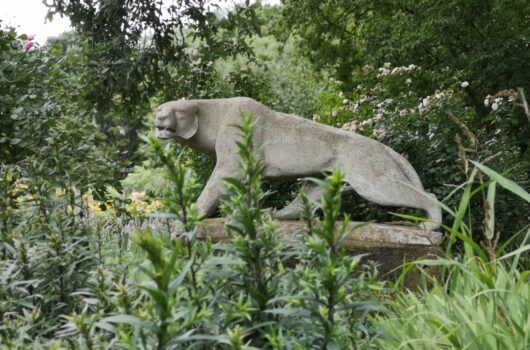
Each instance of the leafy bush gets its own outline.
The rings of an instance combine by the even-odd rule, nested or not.
[[[131,200],[111,188],[107,188],[106,202],[99,205],[75,186],[57,188],[35,176],[18,179],[15,169],[6,168],[1,182],[2,208],[0,277],[2,275],[0,344],[13,349],[28,347],[65,347],[92,349],[101,347],[152,348],[301,348],[358,348],[372,343],[374,334],[366,316],[377,310],[376,293],[382,288],[373,271],[359,267],[360,258],[347,256],[341,245],[342,231],[333,224],[339,218],[342,177],[338,170],[320,184],[328,190],[321,203],[306,203],[308,229],[292,242],[279,237],[269,211],[262,208],[266,194],[261,191],[261,162],[253,149],[251,119],[246,118],[240,128],[243,138],[239,145],[241,173],[234,179],[225,179],[229,198],[223,204],[229,241],[215,244],[198,236],[200,222],[194,201],[198,188],[191,171],[182,163],[176,163],[175,148],[163,148],[158,140],[151,138],[150,142],[160,162],[167,170],[168,187],[163,197],[167,213],[159,213],[145,226],[129,208]],[[140,231],[131,245],[127,224],[134,221]],[[317,208],[325,213],[321,222],[312,216]]]
[[[349,91],[341,81],[330,79],[328,90],[321,94],[319,109],[313,119],[330,125],[378,139],[404,155],[416,169],[426,189],[453,209],[457,204],[458,185],[469,176],[470,168],[467,158],[471,157],[499,169],[509,169],[509,177],[526,187],[529,183],[530,165],[527,146],[521,140],[521,133],[530,130],[530,123],[524,119],[524,93],[513,90],[486,97],[487,113],[469,103],[468,93],[469,83],[461,80],[460,73],[433,72],[414,65],[394,67],[388,62],[382,67],[376,68],[367,65],[356,71],[356,78],[360,83]],[[498,198],[500,211],[496,231],[513,232],[528,219],[529,205],[506,191],[499,191]],[[354,212],[362,213],[361,221],[382,215],[362,202],[355,203]],[[482,216],[479,201],[473,200],[474,214]],[[515,131],[514,124],[519,126]]]
[[[530,322],[528,271],[521,272],[520,259],[522,254],[530,249],[528,242],[530,230],[528,230],[519,248],[509,253],[505,252],[506,244],[495,251],[494,230],[496,185],[501,186],[519,196],[526,202],[530,202],[530,194],[514,183],[486,167],[477,163],[472,176],[465,184],[465,190],[457,212],[453,213],[454,221],[452,227],[445,227],[451,235],[450,243],[457,239],[461,240],[464,246],[464,253],[462,257],[449,254],[444,259],[415,261],[414,265],[432,265],[442,267],[442,280],[427,277],[432,288],[426,284],[418,291],[398,291],[394,300],[389,302],[390,314],[375,318],[384,335],[376,342],[383,349],[438,349],[453,348],[482,349],[527,349],[530,345],[528,337]],[[483,223],[487,226],[485,241],[482,247],[471,240],[471,227],[462,220],[473,196],[480,195],[482,189],[472,190],[472,184],[479,170],[492,178],[480,187],[487,192],[484,202],[488,210]],[[526,228],[519,232],[525,233]]]
[[[355,69],[367,64],[379,66],[388,61],[403,65],[413,63],[433,72],[456,71],[464,73],[463,78],[470,82],[470,98],[476,108],[482,103],[482,96],[515,86],[530,89],[528,50],[530,29],[526,24],[529,15],[524,0],[510,2],[484,1],[480,0],[432,2],[428,0],[410,1],[391,0],[383,2],[364,1],[353,4],[348,0],[310,0],[306,1],[284,0],[282,9],[285,28],[282,33],[295,34],[300,37],[299,47],[319,71],[327,67],[336,78],[347,83],[347,90],[359,84],[354,75]]]
[[[270,34],[286,37],[279,8],[243,7],[220,19],[206,3],[198,3],[182,14],[177,6],[168,18],[161,18],[161,11],[153,1],[135,2],[136,12],[125,11],[128,1],[102,6],[60,0],[51,9],[70,16],[79,33],[64,35],[43,48],[9,28],[0,28],[0,336],[0,347],[10,349],[189,348],[280,349],[387,348],[528,348],[528,230],[522,244],[519,237],[525,233],[530,206],[527,191],[484,166],[469,162],[470,155],[496,169],[508,169],[509,178],[527,188],[529,179],[529,116],[524,93],[528,89],[527,30],[523,2],[465,5],[448,2],[425,8],[426,2],[361,3],[353,10],[349,1],[286,1],[285,13],[296,14],[286,19],[299,35],[277,43]],[[304,196],[306,228],[291,240],[282,239],[266,205],[281,205],[295,186],[261,183],[259,153],[254,148],[249,118],[241,125],[240,174],[225,181],[228,196],[223,205],[229,240],[216,244],[200,236],[201,221],[193,202],[213,163],[206,157],[178,147],[164,147],[152,138],[150,150],[137,152],[138,135],[155,101],[184,97],[205,98],[249,95],[281,111],[297,113],[381,140],[407,156],[429,188],[443,200],[446,211],[455,218],[449,231],[447,254],[443,259],[419,261],[407,266],[432,265],[443,267],[438,281],[425,276],[427,283],[418,291],[397,290],[388,298],[372,267],[360,267],[360,257],[349,257],[340,246],[343,235],[341,208],[342,175],[338,169],[318,183],[327,190],[319,203],[310,203]],[[124,173],[138,155],[146,161],[124,182],[125,192],[112,188]],[[376,213],[372,205],[354,203],[361,221],[386,214]],[[375,67],[390,59],[401,64],[413,62],[419,65]],[[151,41],[141,36],[147,26],[156,29]],[[281,189],[275,198],[261,188]],[[160,196],[166,212],[155,212]],[[249,41],[260,25],[263,36]],[[225,73],[218,67],[222,60],[231,67]],[[388,305],[388,312],[382,311],[378,298]],[[508,234],[523,226],[524,230],[510,238]],[[326,79],[331,74],[342,81]],[[151,185],[146,194],[137,193]]]
[[[84,286],[96,264],[96,255],[90,247],[94,236],[93,227],[84,220],[86,210],[78,190],[74,187],[58,187],[27,171],[19,178],[17,169],[3,166],[2,192],[7,193],[6,200],[2,205],[2,237],[1,241],[2,257],[0,265],[0,271],[3,281],[0,296],[2,300],[0,340],[6,346],[16,346],[18,340],[25,341],[32,338],[39,339],[52,337],[59,326],[61,315],[69,313],[80,306],[74,293]],[[30,170],[38,169],[42,165],[36,160],[27,165]]]
[[[152,265],[146,272],[149,279],[139,287],[148,293],[150,301],[131,315],[111,315],[98,321],[94,326],[104,329],[114,329],[114,324],[132,324],[136,330],[133,334],[144,334],[143,340],[147,347],[205,346],[223,348],[225,344],[232,348],[318,348],[335,346],[353,347],[355,343],[369,343],[371,333],[365,322],[367,314],[377,309],[375,302],[363,302],[374,298],[370,288],[377,290],[380,286],[369,272],[355,276],[351,273],[358,268],[359,258],[347,256],[340,246],[341,237],[333,224],[338,217],[342,182],[341,174],[337,172],[326,182],[321,182],[330,192],[323,202],[324,222],[318,223],[309,215],[311,237],[294,246],[275,235],[275,225],[268,212],[261,208],[265,196],[261,191],[261,164],[253,150],[251,121],[248,117],[240,128],[244,139],[239,145],[241,175],[237,178],[226,179],[229,199],[224,202],[223,211],[227,216],[227,230],[234,236],[227,243],[214,245],[210,242],[197,239],[197,213],[191,194],[196,185],[182,164],[174,164],[174,155],[166,154],[157,140],[149,140],[167,169],[169,178],[174,186],[166,198],[171,215],[178,220],[181,234],[177,239],[159,239],[147,230],[139,238],[139,243]],[[131,348],[139,342],[121,332],[121,341]],[[283,266],[294,256],[299,256],[296,269],[286,270]],[[154,311],[145,316],[143,308]],[[308,327],[315,328],[314,332],[307,333]]]

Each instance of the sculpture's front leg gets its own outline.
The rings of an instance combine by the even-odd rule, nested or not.
[[[228,174],[226,170],[222,166],[216,165],[205,187],[199,197],[197,201],[197,208],[199,212],[202,217],[208,217],[214,214],[219,205],[222,194],[222,185],[223,187],[222,178],[230,176],[233,174]]]
[[[224,185],[223,182],[223,178],[237,176],[238,172],[233,165],[226,163],[218,163],[215,167],[202,192],[197,201],[197,208],[202,217],[208,217],[213,215],[219,206],[223,192]]]
[[[225,127],[220,130],[217,137],[217,141],[215,147],[217,163],[204,188],[197,201],[197,207],[202,217],[208,217],[213,215],[216,211],[220,204],[221,198],[223,194],[223,178],[230,177],[241,178],[235,158],[237,154],[237,146],[235,143],[239,136],[234,127]]]

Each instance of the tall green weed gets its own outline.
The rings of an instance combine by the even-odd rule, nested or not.
[[[518,235],[526,233],[518,248],[507,254],[506,249],[508,242],[498,248],[495,236],[499,235],[493,231],[495,219],[494,203],[497,187],[502,187],[525,201],[530,203],[530,194],[521,187],[489,168],[479,163],[473,163],[474,167],[471,171],[468,181],[463,186],[463,194],[457,211],[446,209],[454,219],[452,227],[444,226],[450,235],[446,257],[433,260],[415,261],[414,265],[438,266],[442,268],[441,279],[429,278],[432,289],[425,285],[419,291],[397,290],[395,300],[389,303],[390,314],[374,318],[385,334],[378,341],[378,345],[383,349],[529,349],[530,345],[530,288],[528,282],[529,271],[522,271],[521,256],[530,249],[530,230],[527,225]],[[472,239],[472,225],[464,219],[473,197],[482,195],[485,209],[484,226],[484,239],[481,246]],[[451,249],[456,242],[461,242],[464,252],[460,255]],[[483,180],[484,176],[490,177],[488,181]],[[479,186],[473,186],[479,179]]]
[[[343,175],[337,170],[326,179],[318,182],[327,192],[320,203],[307,203],[307,228],[292,242],[282,237],[268,210],[262,209],[267,193],[262,192],[260,151],[253,143],[252,118],[246,116],[239,128],[242,138],[239,144],[239,175],[225,179],[226,197],[222,204],[228,240],[216,244],[199,236],[201,223],[194,202],[197,187],[190,170],[177,161],[178,157],[152,137],[149,142],[167,171],[167,178],[171,186],[165,195],[167,213],[156,215],[175,221],[176,230],[160,231],[149,229],[140,231],[133,245],[140,248],[144,261],[138,260],[140,269],[123,284],[115,284],[107,288],[103,272],[96,276],[96,290],[107,289],[105,294],[91,293],[85,300],[88,306],[80,312],[69,315],[60,335],[67,341],[88,349],[107,346],[134,349],[226,349],[305,349],[362,348],[371,346],[375,333],[367,321],[367,315],[379,310],[375,295],[382,288],[372,270],[364,269],[360,264],[360,257],[349,257],[341,246],[345,231],[334,224],[339,218]],[[317,219],[313,214],[317,210],[323,210],[323,219]]]

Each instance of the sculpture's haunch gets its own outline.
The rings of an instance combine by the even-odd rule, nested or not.
[[[379,205],[416,208],[424,210],[432,223],[423,224],[424,228],[432,230],[438,228],[442,218],[441,209],[434,201],[423,194],[423,186],[417,174],[409,162],[395,151],[375,140],[356,134],[324,125],[299,117],[273,111],[255,100],[249,98],[237,97],[238,98],[203,100],[184,100],[167,102],[157,107],[155,123],[158,137],[164,139],[174,138],[179,142],[216,157],[216,166],[197,202],[198,208],[205,216],[211,215],[219,205],[222,192],[222,178],[227,177],[238,177],[238,172],[233,159],[237,152],[236,140],[239,136],[237,130],[230,125],[240,123],[242,114],[251,115],[254,120],[254,142],[258,145],[267,144],[261,155],[264,167],[263,175],[265,179],[276,179],[301,178],[311,176],[321,176],[322,172],[331,171],[336,164],[345,174],[346,181],[360,196]],[[297,218],[301,211],[300,202],[298,198],[285,208],[275,213],[277,217],[286,219]],[[319,187],[312,186],[307,188],[308,195],[312,198],[319,198],[321,194]]]

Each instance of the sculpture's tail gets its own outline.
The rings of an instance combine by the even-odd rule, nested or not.
[[[410,183],[420,191],[424,191],[424,188],[418,175],[410,163],[401,155],[389,147],[385,146],[385,148],[396,162]],[[425,197],[425,203],[428,203],[423,208],[426,212],[429,219],[433,223],[423,223],[421,226],[428,230],[434,230],[438,229],[442,220],[442,211],[440,206],[435,202]],[[433,196],[432,194],[429,195]]]

